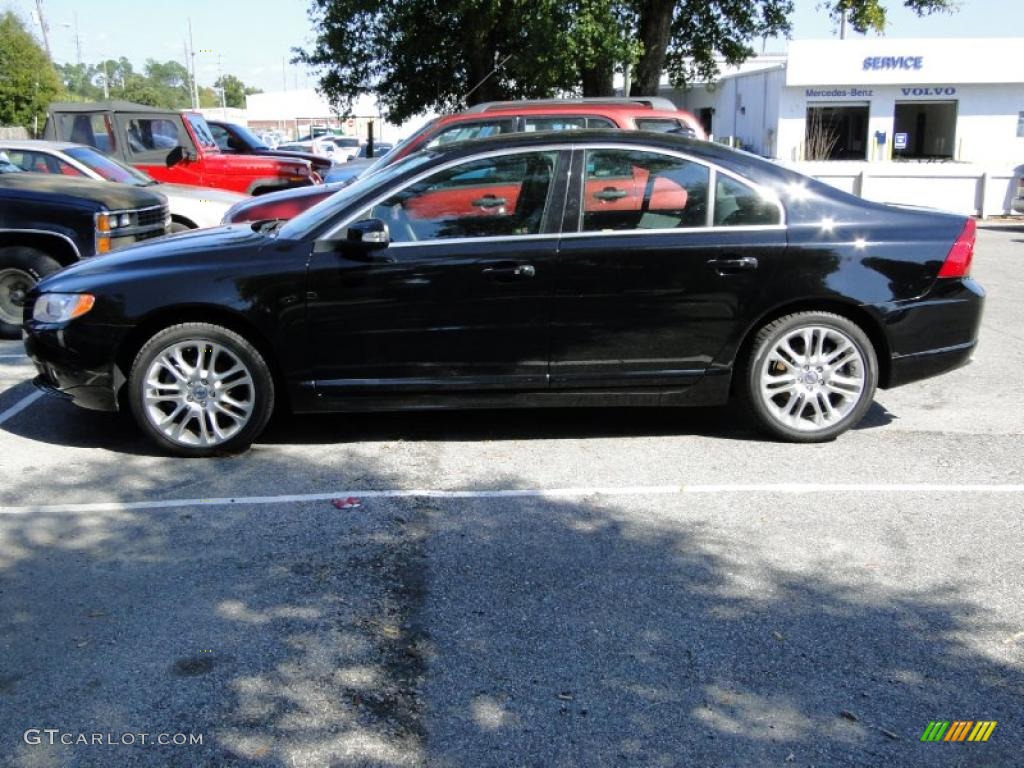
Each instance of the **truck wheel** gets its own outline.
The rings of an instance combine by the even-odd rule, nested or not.
[[[26,295],[42,278],[61,269],[61,264],[44,252],[28,247],[15,246],[0,249],[0,339],[20,339],[23,311]]]
[[[128,381],[131,410],[138,424],[149,437],[167,452],[183,457],[205,457],[245,451],[266,426],[274,407],[274,386],[271,372],[259,351],[242,336],[227,328],[206,323],[182,323],[157,332],[139,351],[132,366]]]

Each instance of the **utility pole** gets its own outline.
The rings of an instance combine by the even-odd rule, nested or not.
[[[52,61],[52,54],[49,41],[48,32],[48,27],[45,19],[42,0],[36,0],[37,12],[45,49],[48,57]]]
[[[222,109],[222,119],[227,119],[226,92],[222,63],[222,58],[221,54],[218,54],[218,75],[220,86]]]
[[[109,78],[107,66],[107,60],[103,60],[103,84],[104,100],[109,100]]]
[[[846,39],[847,27],[847,18],[848,12],[844,6],[841,10],[840,40]]]
[[[189,49],[191,58],[192,98],[193,109],[198,110],[200,105],[195,63],[195,52],[192,31],[191,17],[188,19]]]
[[[82,52],[78,21],[78,14],[76,10],[73,15],[74,21],[74,27],[76,46],[77,62],[80,66],[82,63]]]

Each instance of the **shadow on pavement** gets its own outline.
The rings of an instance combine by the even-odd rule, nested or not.
[[[370,500],[355,509],[337,509],[329,503],[0,516],[0,736],[6,764],[21,768],[133,765],[275,766],[635,766],[730,765],[868,766],[1007,765],[1018,763],[1024,676],[1006,652],[983,651],[977,638],[1020,631],[996,622],[975,585],[953,581],[924,591],[880,578],[860,562],[836,563],[827,552],[807,551],[800,569],[774,557],[759,544],[757,513],[724,524],[695,508],[697,500]],[[67,732],[204,734],[202,747],[62,747],[22,743],[26,728],[60,728]],[[926,723],[938,719],[994,719],[1001,723],[985,745],[920,744]],[[117,499],[124,488],[160,483],[161,478],[90,458],[75,467]],[[347,474],[373,478],[374,467],[352,462]],[[53,495],[59,498],[74,478],[53,477]],[[280,471],[302,471],[302,461],[280,457]],[[492,480],[507,488],[529,482],[512,474]],[[401,475],[374,478],[382,487],[403,487]]]

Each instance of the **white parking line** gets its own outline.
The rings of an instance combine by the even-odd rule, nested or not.
[[[28,395],[0,414],[0,424],[2,424],[28,407],[45,394],[38,390]]]
[[[24,515],[34,513],[71,513],[137,511],[200,506],[278,505],[325,501],[353,497],[361,500],[415,498],[452,499],[544,498],[551,499],[580,498],[592,496],[654,496],[704,494],[822,494],[845,493],[1012,494],[1024,494],[1024,484],[973,484],[967,485],[925,484],[705,484],[625,487],[589,487],[550,489],[519,489],[470,491],[425,489],[407,490],[341,490],[328,493],[235,497],[173,499],[129,502],[113,501],[90,503],[8,507],[0,507],[0,515]]]

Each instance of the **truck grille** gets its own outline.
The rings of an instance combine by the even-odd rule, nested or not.
[[[137,213],[138,219],[137,226],[141,228],[155,226],[164,226],[169,218],[169,213],[168,206],[164,205],[162,206],[141,210]]]

